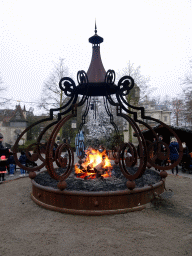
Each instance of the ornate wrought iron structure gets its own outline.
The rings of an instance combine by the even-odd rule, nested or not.
[[[134,188],[134,180],[142,176],[145,170],[147,165],[153,166],[157,169],[165,171],[178,165],[182,157],[182,145],[180,140],[175,132],[169,128],[169,126],[158,120],[149,116],[145,116],[145,111],[143,107],[132,106],[126,101],[126,97],[134,87],[134,79],[130,76],[123,76],[115,85],[115,71],[111,70],[105,71],[101,60],[100,51],[100,45],[103,41],[103,38],[97,35],[97,29],[95,24],[95,35],[88,40],[92,45],[93,50],[91,63],[87,73],[82,70],[77,73],[78,86],[70,77],[65,77],[60,80],[59,85],[60,89],[65,93],[69,100],[63,107],[55,109],[50,109],[50,117],[41,120],[33,124],[20,134],[14,145],[13,152],[16,163],[18,166],[30,172],[29,176],[32,178],[36,177],[35,171],[39,170],[45,166],[50,176],[54,179],[59,181],[58,188],[62,190],[66,188],[66,184],[65,179],[69,176],[73,169],[74,163],[74,154],[72,148],[66,143],[59,145],[53,156],[53,149],[56,138],[61,128],[67,121],[76,116],[78,107],[86,105],[85,111],[82,116],[82,122],[79,129],[80,131],[84,124],[90,107],[91,97],[98,96],[103,96],[105,109],[116,132],[118,133],[118,128],[114,122],[112,113],[110,111],[109,105],[115,106],[117,116],[121,117],[127,121],[132,127],[136,135],[138,140],[140,161],[137,170],[134,174],[129,173],[128,167],[136,165],[138,152],[132,143],[124,143],[115,149],[114,154],[116,158],[116,163],[119,163],[122,172],[127,179],[127,186],[130,190]],[[177,140],[179,144],[179,157],[177,161],[169,166],[161,166],[157,164],[157,159],[164,160],[168,159],[170,151],[169,145],[162,141],[158,141],[158,136],[152,128],[143,120],[149,120],[157,122],[162,126],[168,129]],[[19,142],[24,134],[34,127],[43,122],[48,122],[48,125],[42,130],[37,139],[36,143],[31,144],[26,150],[26,154],[29,160],[34,161],[40,159],[42,163],[38,166],[31,168],[24,166],[19,162],[17,154]],[[146,141],[139,127],[140,123],[152,132],[156,142]],[[42,137],[48,130],[52,130],[50,136],[47,142],[45,150],[41,151],[43,146],[41,142]],[[64,174],[60,175],[56,171],[58,167],[65,168]],[[69,158],[62,157],[61,153],[65,149],[68,153]],[[128,157],[125,153],[129,151],[133,157]],[[76,102],[80,94],[82,96],[80,102]],[[162,145],[167,149],[163,152],[161,151]],[[33,153],[31,156],[28,152],[33,148]],[[58,111],[57,120],[53,118]],[[162,172],[162,177],[166,176],[166,172]],[[157,148],[156,152],[154,154],[154,148]],[[45,152],[45,157],[41,154]]]

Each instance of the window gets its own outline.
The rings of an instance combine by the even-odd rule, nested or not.
[[[20,113],[17,112],[16,115],[16,120],[22,119],[21,118],[21,117]]]
[[[167,116],[164,116],[164,122],[167,122]]]

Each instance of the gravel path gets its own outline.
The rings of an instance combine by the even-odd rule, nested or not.
[[[0,184],[0,192],[1,196],[0,201],[0,255],[11,256],[57,256],[61,255],[70,256],[82,256],[86,255],[97,256],[110,256],[114,255],[118,256],[131,255],[165,256],[167,255],[172,256],[192,255],[192,179],[184,177],[169,175],[166,182],[166,187],[173,190],[173,197],[157,203],[156,206],[150,204],[147,209],[142,211],[110,216],[79,216],[64,214],[47,210],[38,206],[30,199],[31,187],[31,182],[29,178],[23,178]]]

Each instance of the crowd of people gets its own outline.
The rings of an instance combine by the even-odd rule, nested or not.
[[[179,145],[176,139],[177,138],[171,138],[171,141],[169,145],[169,156],[167,160],[167,158],[162,160],[162,157],[158,157],[158,155],[167,155],[167,149],[164,142],[163,141],[163,137],[161,134],[158,138],[158,142],[155,137],[154,139],[153,137],[153,156],[156,156],[155,162],[156,166],[164,166],[170,163],[173,164],[178,160],[179,156]],[[5,175],[7,172],[10,176],[14,176],[16,169],[16,164],[12,153],[10,149],[4,147],[2,143],[3,139],[3,137],[1,133],[0,135],[0,181],[5,181]],[[182,172],[186,172],[188,169],[189,173],[192,173],[192,153],[189,153],[189,150],[185,142],[182,143],[183,151],[183,156],[182,160],[180,164],[182,168]],[[36,165],[36,163],[30,161],[27,157],[24,151],[22,151],[20,156],[19,158],[19,162],[24,166],[32,165]],[[24,168],[20,168],[20,175],[18,176],[22,177],[26,175]],[[172,170],[173,175],[174,173],[174,168],[176,169],[176,175],[178,175],[178,166],[177,164]],[[100,146],[98,151],[102,152],[103,150],[102,146]],[[57,147],[54,145],[53,155],[55,152]],[[139,149],[138,151],[138,156],[139,154]],[[157,154],[157,150],[159,154]]]
[[[157,157],[156,161],[155,159],[155,164],[162,166],[166,166],[165,165],[170,163],[173,164],[178,160],[179,156],[179,145],[175,137],[172,137],[169,146],[169,158],[164,160],[161,160],[161,159]],[[180,164],[182,167],[182,172],[184,172],[187,170],[188,170],[190,174],[192,170],[192,153],[189,153],[189,150],[185,142],[182,143],[183,151],[183,156],[181,161]],[[166,155],[167,148],[165,146],[163,142],[163,137],[161,134],[159,137],[160,147],[159,151],[165,155]],[[156,140],[156,138],[154,138],[153,140],[154,148],[153,146],[153,151],[154,155],[156,155],[158,144]],[[172,172],[174,175],[174,168],[176,169],[176,175],[178,175],[178,166],[177,164],[173,169],[172,167]]]
[[[2,143],[3,139],[3,137],[1,133],[0,136],[0,181],[5,181],[5,174],[9,174],[10,177],[12,177],[15,175],[16,169],[16,164],[12,153],[10,149],[4,147]],[[34,166],[37,164],[33,162],[28,159],[24,151],[22,151],[20,156],[19,158],[19,162],[24,166],[32,164]],[[20,168],[20,175],[18,176],[22,177],[26,175],[26,173],[24,169],[22,168]]]

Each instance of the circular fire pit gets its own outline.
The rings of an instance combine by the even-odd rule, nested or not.
[[[69,77],[64,77],[60,79],[59,86],[60,90],[65,94],[67,101],[59,108],[51,108],[49,112],[49,116],[32,124],[23,131],[18,137],[13,148],[13,153],[16,164],[21,168],[29,172],[29,176],[32,180],[32,199],[39,205],[52,210],[74,214],[97,215],[123,213],[130,211],[145,209],[145,204],[149,202],[164,191],[164,180],[167,175],[166,170],[171,169],[178,165],[182,158],[183,150],[181,141],[177,135],[168,125],[157,119],[145,115],[145,111],[143,107],[135,106],[127,98],[133,88],[135,84],[134,79],[130,76],[123,76],[116,84],[115,80],[116,76],[115,71],[110,69],[106,72],[101,61],[100,50],[100,45],[103,41],[103,38],[97,35],[97,29],[95,25],[95,35],[89,38],[89,41],[92,45],[92,58],[90,66],[87,72],[81,70],[77,72],[77,84]],[[108,136],[114,137],[111,146],[112,159],[121,171],[116,170],[105,162],[106,158],[102,153],[100,162],[92,161],[85,164],[82,160],[84,149],[80,134],[88,117],[89,109],[94,110],[94,117],[96,120],[96,99],[93,97],[103,97],[103,106],[100,110],[105,110],[111,127]],[[58,137],[62,138],[63,134],[61,132],[68,121],[72,121],[78,117],[81,112],[81,122],[78,128],[79,137],[75,141],[79,159],[78,163],[75,166],[75,176],[74,173],[74,153],[68,142],[61,143],[57,144]],[[32,130],[36,126],[42,128],[36,141],[28,146],[26,150],[27,159],[31,162],[40,160],[41,164],[33,167],[28,167],[20,163],[18,156],[18,151],[19,143],[27,132]],[[178,142],[178,158],[175,162],[168,166],[162,165],[162,162],[166,162],[169,158],[170,153],[169,142],[160,139],[158,135],[149,124],[151,122],[159,124],[171,134]],[[133,144],[132,141],[122,141],[119,130],[112,113],[116,113],[116,117],[123,118],[120,127],[124,129],[124,124],[129,125],[129,131],[135,134],[137,142]],[[152,137],[147,141],[140,129],[152,132]],[[46,166],[47,173],[36,175],[36,171],[40,170]],[[154,171],[149,171],[146,167],[152,167],[158,170],[163,170],[160,174]],[[59,168],[63,168],[60,174]],[[157,179],[153,180],[154,175]],[[47,179],[46,175],[51,179]]]
[[[154,197],[154,193],[160,194],[164,192],[164,179],[162,179],[158,172],[147,169],[142,177],[136,181],[136,188],[132,190],[127,190],[125,183],[124,176],[117,174],[110,178],[103,180],[84,180],[75,178],[73,173],[66,179],[67,187],[64,191],[57,189],[57,181],[51,179],[47,172],[37,175],[35,179],[32,182],[32,192],[31,197],[35,203],[47,209],[67,213],[85,215],[105,215],[110,214],[125,213],[130,211],[141,210],[145,208],[145,204],[149,203]],[[97,187],[100,182],[100,188]],[[108,190],[110,185],[112,189]],[[92,191],[88,191],[87,189],[92,189]],[[74,183],[74,187],[70,185]],[[152,179],[149,179],[151,175]],[[149,184],[150,182],[154,184]]]

